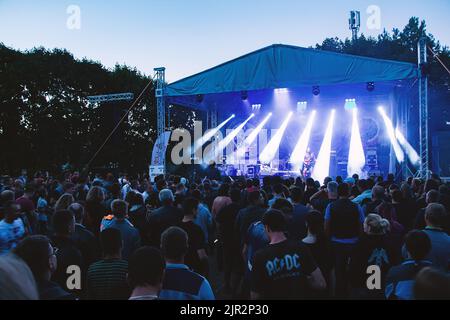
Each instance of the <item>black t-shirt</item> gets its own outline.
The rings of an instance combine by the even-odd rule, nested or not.
[[[193,222],[189,221],[190,222],[181,222],[179,226],[188,234],[188,244],[189,246],[188,251],[185,257],[185,264],[189,266],[194,271],[201,274],[203,273],[201,262],[196,250],[205,249],[205,237],[201,228]]]
[[[238,203],[231,203],[220,210],[216,216],[216,220],[219,225],[219,232],[221,240],[225,243],[228,244],[235,242],[236,239],[234,226],[237,214],[241,208]]]
[[[251,277],[251,283],[252,291],[259,293],[263,299],[295,299],[311,297],[312,292],[307,282],[307,278],[317,267],[307,247],[297,241],[286,240],[285,241],[275,244],[269,246],[256,252],[253,258]]]
[[[367,270],[368,266],[373,265],[377,265],[380,267],[382,279],[382,283],[384,283],[384,279],[390,267],[399,263],[401,258],[396,253],[392,242],[389,237],[381,235],[368,235],[364,234],[361,238],[354,250],[351,258],[349,267],[350,269],[350,281],[353,287],[358,288],[366,288],[366,282],[368,277]]]

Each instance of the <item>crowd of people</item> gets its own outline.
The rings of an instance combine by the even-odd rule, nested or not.
[[[450,299],[450,189],[436,174],[426,181],[410,178],[403,182],[395,181],[395,176],[360,178],[356,175],[348,178],[327,178],[321,183],[310,178],[269,176],[259,179],[205,177],[196,181],[173,175],[157,176],[152,183],[147,177],[108,174],[84,175],[77,172],[65,172],[56,179],[40,172],[30,176],[25,173],[17,177],[3,176],[0,185],[0,299],[41,299],[136,300],[293,299]]]

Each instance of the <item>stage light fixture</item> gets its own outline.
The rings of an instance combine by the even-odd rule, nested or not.
[[[276,133],[265,147],[261,153],[259,158],[262,164],[263,163],[270,163],[274,158],[278,150],[286,129],[293,114],[293,112],[290,112],[287,117],[284,121],[281,126],[277,131]]]
[[[318,86],[313,86],[312,92],[314,96],[318,96],[320,93],[320,87]]]
[[[348,110],[352,110],[356,108],[357,108],[356,99],[352,98],[353,99],[346,99],[345,102],[345,109]]]
[[[375,83],[373,82],[368,82],[366,86],[367,90],[370,92],[374,91],[375,89]]]
[[[387,115],[383,107],[379,106],[378,110],[384,121],[389,138],[391,143],[394,150],[395,155],[398,162],[401,163],[404,161],[404,153],[399,144],[395,135],[395,132],[393,124],[391,120]]]
[[[202,103],[204,99],[204,95],[203,94],[200,94],[196,95],[196,100],[198,103]]]
[[[252,104],[252,111],[259,111],[261,109],[262,105],[260,104]]]
[[[246,91],[242,91],[241,94],[241,98],[244,102],[245,101],[248,99],[248,92]]]
[[[307,101],[300,101],[298,102],[297,103],[297,113],[301,113],[305,112],[307,108],[307,103],[308,105]]]
[[[322,143],[316,163],[314,168],[312,177],[318,181],[323,181],[325,177],[329,176],[331,152],[332,139],[335,114],[335,108],[331,112],[330,118],[324,138]]]
[[[313,110],[308,120],[307,124],[300,137],[290,157],[290,161],[294,166],[293,171],[299,171],[303,164],[307,148],[309,144],[310,137],[312,128],[316,114],[316,110]]]
[[[287,88],[276,88],[275,91],[275,93],[279,94],[283,93],[287,93],[289,92]]]
[[[362,143],[357,115],[358,109],[354,107],[353,111],[352,128],[348,160],[347,171],[348,176],[352,176],[354,174],[358,174],[363,179],[363,169],[365,165],[366,160]]]

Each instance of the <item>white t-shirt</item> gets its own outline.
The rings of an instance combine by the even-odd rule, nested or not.
[[[24,236],[25,234],[25,228],[23,222],[19,217],[14,222],[10,224],[3,220],[0,221],[0,255],[4,255],[8,253],[17,246],[17,245]]]

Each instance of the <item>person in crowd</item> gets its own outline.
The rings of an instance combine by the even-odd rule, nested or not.
[[[431,262],[426,260],[431,250],[431,242],[428,236],[424,231],[412,230],[405,237],[405,245],[407,253],[407,259],[401,264],[397,266],[393,266],[389,271],[386,277],[385,295],[387,299],[394,300],[412,300],[414,297],[413,289],[416,275],[425,267],[431,266]]]
[[[229,196],[229,184],[225,183],[219,187],[219,188],[217,197],[214,199],[211,210],[212,216],[215,218],[219,211],[226,206],[232,203],[232,201],[230,197]]]
[[[37,216],[35,204],[33,200],[35,195],[35,186],[32,184],[26,184],[25,186],[23,196],[16,198],[16,203],[20,206],[20,210],[24,217],[28,223],[29,233],[32,234],[36,233],[38,229],[38,216]]]
[[[38,300],[39,298],[35,280],[29,267],[20,259],[11,255],[0,256],[0,301],[7,300]]]
[[[205,243],[209,244],[211,239],[210,238],[210,233],[212,232],[213,222],[211,213],[206,204],[202,202],[203,198],[202,193],[196,189],[192,191],[191,196],[196,199],[199,203],[198,210],[194,223],[199,226],[202,230],[205,237]],[[222,208],[219,212],[223,210]]]
[[[396,213],[395,208],[391,203],[387,202],[382,202],[375,210],[375,212],[388,221],[390,225],[390,230],[389,237],[394,247],[400,253],[403,240],[405,233],[405,228],[397,221],[397,217]]]
[[[319,191],[319,190],[316,185],[314,179],[310,178],[307,178],[306,181],[306,189],[304,193],[303,200],[303,204],[305,205],[311,202],[310,201],[311,196],[312,196]]]
[[[412,229],[415,216],[415,212],[413,212],[407,202],[403,197],[402,191],[398,190],[394,190],[392,193],[392,205],[396,213],[398,221],[402,226],[406,230],[410,230]]]
[[[82,256],[85,268],[86,268],[97,259],[99,250],[98,246],[98,242],[94,234],[89,231],[83,224],[83,220],[85,215],[84,211],[84,207],[79,203],[73,203],[67,208],[73,215],[75,219],[75,229],[71,239],[75,242],[75,246],[79,249]]]
[[[135,250],[140,247],[141,241],[140,237],[139,232],[131,223],[127,218],[128,208],[128,203],[122,200],[118,200],[114,200],[111,204],[112,215],[106,217],[102,220],[101,225],[101,231],[102,231],[108,228],[115,228],[121,231],[122,238],[123,242],[122,253],[122,259],[127,260]]]
[[[128,262],[122,259],[122,236],[120,230],[113,228],[108,228],[100,233],[100,239],[103,256],[103,259],[90,265],[87,274],[87,298],[90,300],[124,300],[128,298],[130,294],[130,289],[127,282],[128,266]]]
[[[183,202],[182,206],[184,215],[182,222],[178,226],[182,228],[188,235],[188,250],[185,259],[185,263],[194,271],[207,277],[209,272],[208,261],[208,257],[206,251],[206,246],[205,237],[200,227],[194,223],[198,210],[199,203],[197,199],[193,198],[186,198]]]
[[[414,228],[420,230],[424,229],[426,226],[425,215],[426,207],[430,204],[438,204],[439,202],[439,192],[433,189],[433,190],[428,191],[425,198],[426,204],[426,206],[422,207],[417,213],[416,217],[415,218]]]
[[[152,246],[159,247],[160,245],[160,240],[162,232],[168,228],[168,227],[178,225],[183,218],[183,214],[182,210],[174,206],[174,197],[172,191],[168,189],[164,189],[159,192],[159,200],[161,204],[161,207],[155,210],[150,214],[149,219],[149,231],[150,243]]]
[[[450,212],[450,190],[449,186],[443,184],[439,186],[439,193],[440,203],[442,203],[445,207],[448,212]]]
[[[259,251],[254,255],[252,263],[251,280],[251,299],[295,299],[312,297],[312,290],[324,290],[326,286],[323,276],[320,270],[316,265],[307,248],[302,244],[298,242],[288,240],[284,233],[286,230],[286,220],[282,212],[274,209],[267,211],[264,215],[262,221],[270,241],[269,246]]]
[[[314,260],[321,271],[327,285],[327,292],[323,292],[323,294],[316,297],[321,298],[330,297],[332,293],[331,291],[332,285],[332,273],[333,263],[332,254],[329,242],[325,236],[324,227],[324,221],[322,213],[316,210],[308,212],[306,218],[307,234],[305,238],[302,239],[302,243],[307,247],[308,247]]]
[[[310,204],[313,209],[318,211],[323,213],[324,215],[326,207],[332,202],[333,202],[338,199],[338,193],[337,191],[338,187],[338,183],[333,181],[330,181],[327,185],[327,187],[322,189],[312,196],[311,196],[310,200],[311,204]]]
[[[278,199],[285,198],[284,190],[285,192],[285,190],[282,184],[280,183],[273,185],[273,193],[272,197],[268,202],[269,207],[272,207],[273,203]]]
[[[135,251],[130,258],[128,268],[128,280],[129,284],[132,289],[132,292],[129,300],[155,300],[159,298],[159,294],[162,288],[165,268],[165,261],[159,249],[148,247],[142,247]]]
[[[356,246],[351,259],[349,268],[351,277],[352,297],[362,299],[384,299],[384,287],[385,277],[391,266],[396,265],[400,262],[400,255],[390,242],[388,236],[391,226],[389,221],[376,214],[369,214],[364,221],[364,233],[360,240]],[[380,271],[381,279],[379,288],[371,289],[367,288],[367,280],[368,276],[367,271],[369,266],[378,266]]]
[[[171,227],[164,231],[161,237],[161,248],[166,262],[166,266],[162,289],[158,298],[165,300],[214,300],[215,298],[211,287],[208,281],[202,276],[190,270],[185,263],[185,257],[188,251],[189,246],[187,233],[182,229],[178,227]]]
[[[75,200],[72,194],[68,193],[66,193],[62,194],[56,202],[54,209],[55,213],[57,211],[67,210],[70,205],[75,202]]]
[[[50,239],[51,239],[52,243],[58,250],[56,254],[58,262],[57,264],[57,268],[53,274],[52,279],[69,292],[79,295],[83,294],[82,288],[68,288],[68,279],[70,275],[67,272],[69,266],[76,266],[80,268],[81,274],[84,277],[86,269],[82,269],[84,265],[81,253],[72,239],[73,234],[75,230],[75,217],[70,211],[66,210],[56,211],[53,217],[53,234]]]
[[[89,191],[86,197],[86,203],[85,207],[86,213],[86,218],[85,225],[94,235],[98,237],[100,232],[100,228],[101,222],[106,213],[106,210],[104,204],[105,196],[104,192],[102,188],[98,186],[93,186]]]
[[[234,277],[234,283],[232,283],[232,273],[238,273],[241,266],[239,262],[240,253],[239,244],[236,240],[234,225],[236,218],[241,207],[241,194],[239,188],[232,188],[230,191],[230,196],[232,203],[226,206],[219,211],[215,220],[217,224],[218,234],[222,247],[222,251],[223,257],[222,257],[224,272],[224,292],[227,293],[231,292],[235,294],[234,290],[237,286],[238,277]]]
[[[375,185],[372,189],[372,196],[371,201],[366,201],[363,205],[362,207],[365,215],[376,212],[376,208],[382,203],[384,202],[385,198],[385,190],[383,186],[379,185]]]
[[[416,276],[414,285],[413,290],[414,300],[450,300],[450,274],[434,268],[430,267],[425,267]]]
[[[430,203],[425,210],[425,215],[426,227],[424,231],[430,239],[432,248],[430,254],[427,258],[427,260],[431,261],[434,267],[442,270],[448,272],[450,271],[450,238],[444,230],[444,226],[448,217],[448,213],[443,205],[435,203]]]
[[[10,200],[3,204],[3,208],[4,218],[0,222],[0,256],[8,253],[17,246],[17,245],[27,234],[23,220],[20,217],[20,206],[14,201]]]
[[[434,179],[429,179],[427,180],[426,180],[424,185],[422,194],[416,201],[418,209],[421,209],[426,207],[429,203],[427,200],[428,194],[431,190],[433,190],[438,191],[439,187],[439,183]]]
[[[270,244],[270,239],[267,234],[262,219],[251,224],[247,232],[242,251],[243,258],[246,264],[246,272],[244,275],[243,290],[242,294],[247,297],[250,293],[250,281],[253,258],[256,252],[266,247]],[[293,206],[286,198],[279,198],[272,205],[271,209],[282,212],[285,220],[287,221],[286,226],[285,235],[287,239],[295,241],[300,241],[298,238],[298,230],[290,228],[293,226],[292,222]]]
[[[15,255],[23,260],[29,267],[35,279],[40,301],[41,300],[73,300],[77,297],[66,291],[57,283],[51,280],[52,276],[57,268],[57,258],[56,256],[58,249],[52,246],[49,239],[45,236],[41,235],[32,235],[34,236],[29,236],[19,243],[17,247],[12,251]],[[20,278],[25,277],[26,273],[21,273]]]
[[[325,233],[332,243],[332,247],[334,252],[335,263],[336,295],[342,298],[347,296],[348,292],[348,262],[363,231],[363,224],[365,217],[362,208],[348,199],[350,190],[348,184],[343,183],[338,186],[338,193],[339,199],[329,204],[326,210],[324,219],[325,221]]]
[[[125,201],[129,203],[129,208],[128,219],[131,223],[139,232],[142,244],[150,244],[150,239],[149,234],[150,234],[148,221],[149,217],[149,214],[144,202],[143,196],[139,193],[132,191],[128,193]]]
[[[261,193],[258,191],[255,191],[248,193],[248,201],[249,205],[238,212],[235,223],[235,235],[239,244],[240,248],[242,248],[244,243],[245,238],[248,230],[251,224],[261,219],[263,215],[266,210],[262,207],[263,205],[263,199]]]
[[[357,204],[361,206],[364,204],[365,199],[366,201],[371,200],[372,196],[372,191],[369,187],[369,183],[364,179],[359,179],[356,184],[359,192],[359,195],[355,197],[352,201]]]
[[[311,209],[302,204],[303,198],[303,189],[296,187],[291,188],[291,195],[290,199],[293,205],[292,218],[289,223],[288,227],[290,232],[290,237],[293,239],[300,240],[304,238],[307,234],[306,223],[306,218]]]

